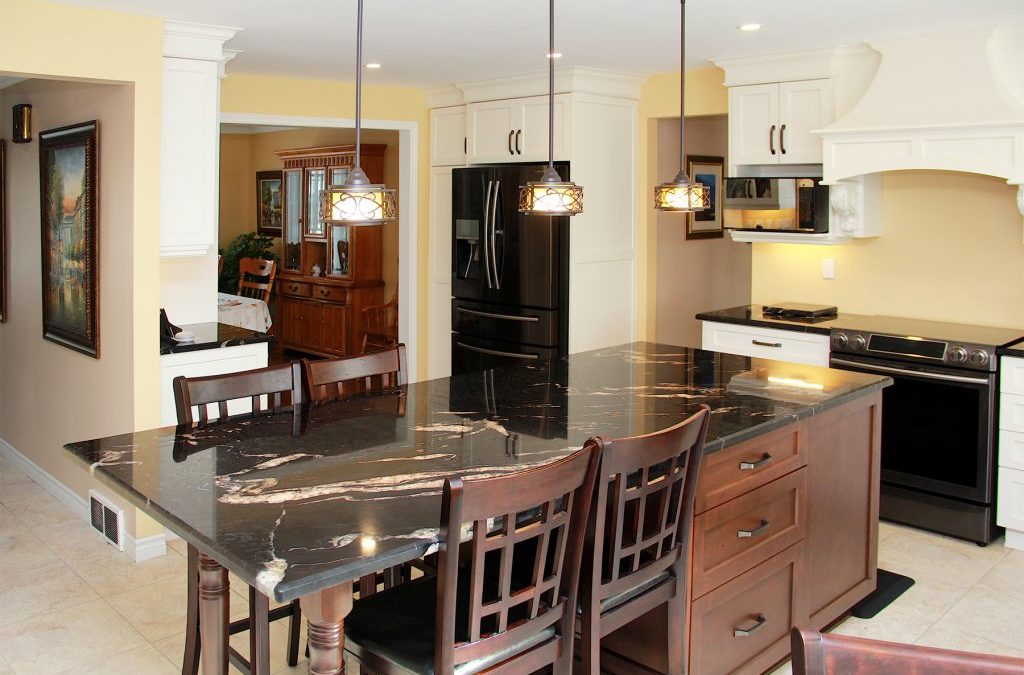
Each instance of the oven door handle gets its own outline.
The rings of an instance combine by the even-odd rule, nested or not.
[[[942,381],[976,384],[989,384],[989,378],[976,378],[964,376],[949,375],[945,375],[927,372],[922,372],[887,366],[872,364],[868,364],[836,358],[832,358],[830,362],[830,366],[835,365],[848,366],[865,370],[904,375]]]

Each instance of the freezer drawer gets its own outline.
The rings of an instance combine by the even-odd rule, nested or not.
[[[452,376],[512,365],[519,365],[557,357],[557,347],[541,347],[481,338],[453,332],[452,337]]]
[[[452,303],[452,330],[458,333],[489,339],[548,347],[556,347],[559,343],[559,316],[557,310],[545,310],[497,305],[453,299]]]

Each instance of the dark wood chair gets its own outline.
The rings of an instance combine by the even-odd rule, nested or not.
[[[601,449],[601,467],[588,529],[581,580],[579,628],[582,672],[594,675],[600,672],[600,639],[660,605],[667,603],[668,673],[678,675],[684,672],[683,642],[686,610],[686,574],[696,489],[710,409],[703,405],[700,411],[671,428],[644,436],[607,440],[596,436],[586,445]]]
[[[506,476],[475,480],[447,479],[443,485],[440,530],[439,571],[436,576],[424,577],[358,601],[345,621],[346,647],[371,673],[469,674],[485,671],[490,675],[532,672],[550,665],[558,675],[571,673],[576,590],[587,519],[601,450],[593,443],[560,461]],[[526,585],[515,584],[512,573],[513,561],[526,564],[533,571]],[[464,545],[464,564],[460,564],[460,542],[463,524],[472,524],[471,540]]]
[[[276,261],[250,258],[239,258],[238,288],[236,294],[240,296],[257,299],[269,303],[276,272]]]
[[[228,374],[190,378],[178,376],[173,381],[177,418],[179,425],[205,424],[228,418],[228,401],[250,398],[254,415],[269,409],[280,411],[283,407],[301,403],[304,399],[300,363],[294,363]],[[289,641],[287,661],[290,666],[297,665],[301,612],[298,601],[270,610],[268,597],[249,586],[249,617],[229,624],[229,635],[249,630],[250,636],[250,659],[246,659],[232,648],[229,655],[232,664],[244,672],[254,671],[251,661],[258,658],[262,661],[254,670],[269,674],[269,663],[265,662],[266,653],[256,636],[266,644],[269,634],[269,622],[289,617]],[[189,542],[187,552],[187,598],[186,639],[181,675],[197,675],[200,655],[199,592],[199,551]],[[211,419],[208,410],[211,405],[216,405],[217,415]],[[263,406],[264,395],[269,405]]]
[[[399,388],[407,383],[407,366],[405,344],[400,344],[387,350],[358,356],[310,361],[305,358],[302,363],[308,400],[317,403],[346,398],[375,391]]]
[[[893,673],[904,675],[991,675],[1024,673],[1024,659],[889,642],[821,633],[817,631],[793,628],[791,632],[792,668],[794,675],[887,675]]]
[[[385,304],[368,306],[362,309],[362,322],[364,333],[361,349],[361,353],[366,353],[368,347],[379,349],[391,348],[398,344],[398,290],[396,286],[392,299]]]

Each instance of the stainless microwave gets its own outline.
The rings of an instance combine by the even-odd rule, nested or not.
[[[724,179],[723,222],[726,229],[750,231],[778,231],[798,233],[829,233],[829,190],[827,185],[822,185],[819,178],[781,178],[728,178]]]

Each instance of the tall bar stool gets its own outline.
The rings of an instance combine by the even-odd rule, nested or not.
[[[249,398],[253,414],[269,411],[279,412],[284,406],[300,404],[304,399],[301,366],[297,361],[289,364],[222,375],[190,378],[179,376],[172,380],[178,424],[183,425],[218,423],[228,417],[228,401]],[[249,586],[249,617],[229,624],[230,635],[248,630],[250,637],[250,658],[246,659],[232,648],[229,652],[230,662],[244,672],[256,674],[269,673],[268,651],[259,641],[269,638],[269,621],[289,618],[289,641],[287,661],[290,666],[297,666],[301,612],[298,601],[270,610],[268,597]],[[200,654],[199,597],[199,551],[188,543],[186,640],[182,665],[182,675],[197,675]],[[215,405],[216,415],[211,417],[209,407]]]
[[[610,440],[594,437],[586,446],[601,449],[601,467],[588,529],[580,587],[579,626],[583,672],[592,675],[600,673],[600,640],[605,636],[662,604],[668,603],[668,662],[670,675],[680,675],[685,671],[683,646],[686,606],[686,573],[696,489],[710,409],[706,404],[695,414],[673,427],[648,435]]]

